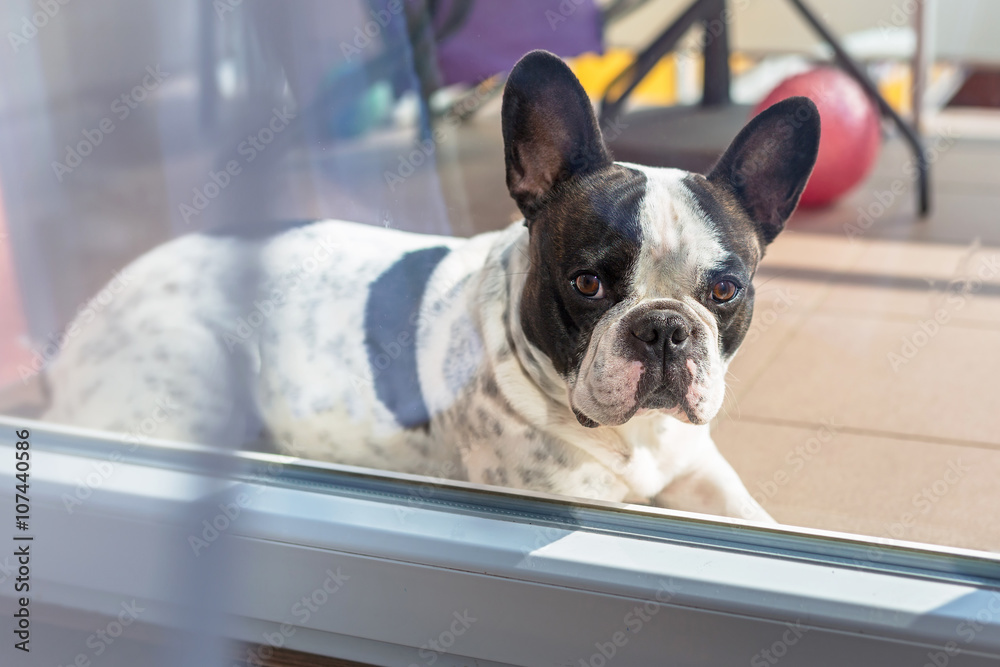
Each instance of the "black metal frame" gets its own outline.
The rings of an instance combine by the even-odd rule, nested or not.
[[[702,105],[708,107],[730,104],[729,87],[730,81],[728,31],[726,0],[694,0],[675,22],[665,29],[608,87],[601,102],[600,113],[602,124],[619,116],[629,95],[667,53],[673,51],[677,42],[696,22],[701,22],[706,32],[704,48],[704,77]],[[881,95],[873,82],[843,48],[836,37],[801,0],[789,0],[815,32],[833,49],[836,64],[859,83],[877,106],[882,116],[890,119],[899,129],[914,153],[918,169],[918,209],[920,217],[926,217],[930,211],[929,168],[922,141],[917,130],[900,117]]]

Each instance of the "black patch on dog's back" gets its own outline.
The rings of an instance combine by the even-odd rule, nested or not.
[[[371,285],[365,309],[365,344],[377,398],[389,409],[404,428],[412,428],[427,423],[430,417],[420,388],[416,354],[416,339],[417,319],[427,284],[433,271],[450,250],[445,247],[431,247],[407,253],[380,275]]]

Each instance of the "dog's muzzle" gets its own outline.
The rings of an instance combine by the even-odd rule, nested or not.
[[[613,425],[625,423],[639,410],[676,410],[692,423],[699,424],[714,416],[718,379],[711,353],[713,333],[688,305],[672,298],[645,301],[598,326],[570,394],[570,403],[579,422],[584,426]]]
[[[673,307],[644,309],[629,315],[630,319],[623,328],[627,333],[628,346],[633,357],[642,363],[645,369],[636,391],[636,403],[640,408],[657,409],[668,409],[678,407],[684,399],[694,379],[689,362],[693,357],[701,356],[699,348],[704,336],[689,315]]]

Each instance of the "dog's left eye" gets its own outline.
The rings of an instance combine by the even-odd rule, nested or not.
[[[717,303],[725,303],[732,300],[739,293],[739,287],[733,280],[720,280],[713,285],[711,292],[712,299]]]
[[[573,281],[574,287],[581,295],[590,299],[599,299],[604,297],[604,287],[599,277],[593,274],[579,274]]]

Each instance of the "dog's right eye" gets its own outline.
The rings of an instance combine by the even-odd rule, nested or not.
[[[604,297],[604,287],[599,277],[593,274],[584,273],[579,275],[573,280],[573,284],[577,292],[583,296],[590,299],[599,299]]]
[[[739,291],[739,287],[734,281],[726,279],[717,282],[712,286],[711,296],[714,301],[721,304],[728,302],[735,298]]]

